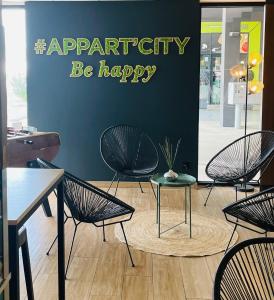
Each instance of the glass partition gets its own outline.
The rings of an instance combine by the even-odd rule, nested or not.
[[[200,99],[199,122],[199,162],[198,177],[199,181],[209,181],[210,179],[206,176],[205,169],[208,162],[215,154],[229,143],[243,135],[261,129],[261,119],[262,97],[261,93],[247,95],[247,106],[246,105],[246,86],[247,76],[238,77],[232,76],[231,69],[239,65],[245,69],[251,56],[255,53],[263,54],[263,35],[264,7],[258,6],[252,7],[202,7],[200,66]],[[260,64],[248,72],[248,82],[262,81],[262,68]],[[245,119],[245,111],[247,107],[247,117]]]
[[[1,72],[0,81],[0,299],[2,300],[8,288],[9,276],[8,247],[8,235],[7,212],[7,205],[6,186],[5,171],[4,169],[6,165],[4,152],[6,148],[6,92],[5,75],[4,64],[5,60],[4,41],[4,31],[2,25],[1,10],[2,8],[0,4],[0,74]]]

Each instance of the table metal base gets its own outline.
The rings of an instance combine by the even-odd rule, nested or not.
[[[185,189],[185,217],[184,221],[169,228],[161,232],[160,227],[161,215],[160,217],[161,203],[161,198],[160,194],[161,186],[159,185],[157,185],[157,200],[156,219],[156,224],[158,224],[158,236],[160,239],[161,234],[165,233],[183,224],[187,224],[187,198],[188,198],[189,204],[189,234],[191,239],[192,237],[192,217],[191,213],[192,209],[191,204],[192,204],[191,193],[191,185],[188,185],[184,187]],[[188,188],[188,193],[187,191]]]

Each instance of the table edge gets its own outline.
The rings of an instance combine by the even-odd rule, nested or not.
[[[57,185],[64,175],[64,170],[62,169],[54,169],[55,171],[59,171],[59,174],[56,175],[56,179],[55,177],[49,184],[50,187],[47,189],[41,192],[36,199],[32,204],[32,206],[22,214],[20,216],[18,219],[8,219],[8,226],[18,226],[22,221],[25,217],[25,216],[29,214],[32,209],[47,195],[47,193]]]

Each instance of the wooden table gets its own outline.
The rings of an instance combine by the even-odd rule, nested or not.
[[[9,263],[11,275],[10,288],[10,299],[15,300],[20,300],[19,275],[19,259],[18,236],[19,230],[41,204],[44,198],[48,196],[57,187],[57,214],[58,220],[57,224],[58,236],[58,284],[59,300],[65,300],[65,260],[64,237],[64,211],[63,188],[62,180],[64,171],[59,169],[40,169],[18,168],[7,168],[7,196],[8,216],[9,238]]]

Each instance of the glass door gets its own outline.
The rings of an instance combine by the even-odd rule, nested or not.
[[[247,134],[261,129],[261,122],[262,94],[248,95],[247,107],[245,106],[246,92],[246,77],[236,78],[232,74],[232,68],[239,65],[245,69],[251,56],[255,54],[262,54],[263,48],[264,7],[257,6],[251,7],[202,7],[200,66],[200,98],[199,121],[199,157],[198,180],[201,182],[210,180],[205,173],[205,168],[210,159],[220,150],[228,144],[243,135],[246,130]],[[262,81],[262,69],[260,65],[248,72],[248,81]],[[247,118],[245,118],[245,110],[247,109]]]
[[[0,74],[1,72],[0,81],[0,299],[8,299],[8,288],[9,276],[8,267],[9,263],[8,258],[8,244],[7,209],[6,187],[5,170],[5,159],[6,129],[7,125],[6,118],[6,84],[5,80],[4,55],[5,50],[4,47],[4,31],[2,26],[1,9],[0,5]]]

